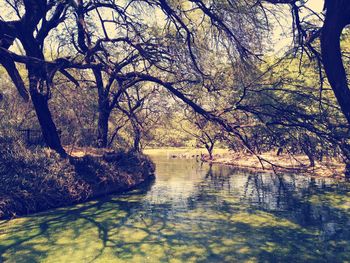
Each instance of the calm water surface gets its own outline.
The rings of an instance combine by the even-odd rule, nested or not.
[[[271,174],[242,172],[228,167],[202,165],[194,160],[180,160],[170,159],[165,154],[152,156],[157,166],[157,178],[154,184],[121,196],[113,196],[73,207],[55,210],[10,221],[0,221],[0,262],[154,262],[350,262],[350,203],[349,184],[328,179],[313,179],[295,175],[276,176]]]

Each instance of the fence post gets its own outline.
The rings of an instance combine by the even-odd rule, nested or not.
[[[30,130],[28,129],[26,130],[24,131],[26,131],[27,139],[27,144],[30,144]]]

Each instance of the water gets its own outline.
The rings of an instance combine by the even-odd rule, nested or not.
[[[202,165],[193,160],[168,160],[166,155],[152,156],[157,166],[157,179],[153,184],[121,196],[114,196],[67,208],[58,209],[24,218],[0,222],[0,262],[169,262],[343,262],[350,261],[350,200],[349,187],[347,183],[325,179],[315,179],[294,175],[277,176],[273,174],[244,172],[227,167]]]

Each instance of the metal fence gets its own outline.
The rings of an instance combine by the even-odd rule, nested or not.
[[[44,145],[44,141],[41,130],[25,129],[19,129],[18,131],[21,139],[27,144],[30,145]]]

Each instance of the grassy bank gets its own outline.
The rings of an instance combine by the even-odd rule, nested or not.
[[[103,154],[93,155],[86,154],[79,157],[74,156],[68,159],[61,159],[56,153],[44,148],[28,149],[21,143],[3,139],[0,138],[0,219],[15,217],[49,209],[68,205],[85,201],[92,198],[112,193],[125,191],[153,178],[154,178],[154,165],[149,158],[143,155],[121,152],[104,152]]]

